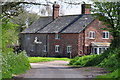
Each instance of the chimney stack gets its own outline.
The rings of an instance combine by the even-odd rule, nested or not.
[[[59,17],[59,10],[60,6],[57,4],[55,3],[57,2],[54,2],[53,7],[53,19],[55,19]]]
[[[91,4],[82,4],[81,7],[81,14],[91,14]]]

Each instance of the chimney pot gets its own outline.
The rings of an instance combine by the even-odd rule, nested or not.
[[[55,19],[59,17],[59,12],[60,4],[59,6],[56,2],[56,0],[53,5],[53,19]]]
[[[91,14],[91,4],[82,4],[81,7],[82,8],[81,11],[82,9],[81,13],[84,14]]]

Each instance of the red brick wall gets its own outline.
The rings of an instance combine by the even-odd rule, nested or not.
[[[83,31],[79,34],[78,43],[78,54],[79,56],[83,55],[84,51],[83,52],[84,46],[84,31]]]
[[[95,20],[89,25],[88,26],[85,30],[85,42],[84,46],[85,44],[84,53],[89,54],[91,51],[91,47],[90,46],[91,42],[111,42],[112,36],[110,35],[109,39],[102,39],[102,32],[107,30],[101,30],[101,28],[106,28],[106,26],[102,25],[102,22],[97,19]],[[95,35],[96,33],[95,37],[96,35],[95,39],[91,39],[87,38],[89,37],[89,31],[95,31]]]
[[[60,34],[60,39],[55,40],[57,39],[55,39],[55,34],[48,34],[49,36],[49,51],[48,55],[51,56],[57,56],[61,55],[63,57],[69,57],[69,55],[67,53],[67,46],[70,45],[72,46],[72,57],[73,57],[77,56],[78,52],[78,35],[80,34]],[[55,45],[60,45],[60,52],[58,53],[55,52]]]
[[[91,46],[90,48],[91,42],[111,42],[112,36],[110,35],[109,39],[102,39],[102,32],[107,30],[101,30],[101,28],[105,28],[99,20],[94,20],[92,23],[87,26],[87,28],[80,33],[78,34],[73,34],[75,33],[71,34],[60,34],[60,39],[55,40],[57,39],[55,39],[55,34],[48,34],[49,36],[48,42],[49,44],[49,49],[48,56],[59,56],[59,55],[63,57],[69,57],[69,55],[67,53],[67,46],[70,45],[72,46],[72,57],[74,57],[78,55],[90,54],[91,50]],[[87,38],[89,37],[89,31],[95,31],[96,35],[94,36],[96,36],[95,39],[91,39]],[[55,45],[60,45],[60,52],[58,53],[55,52]]]

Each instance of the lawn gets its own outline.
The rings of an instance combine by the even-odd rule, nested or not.
[[[67,58],[60,58],[48,57],[29,57],[28,59],[30,63],[43,62],[53,61],[57,60],[68,61],[71,59]]]

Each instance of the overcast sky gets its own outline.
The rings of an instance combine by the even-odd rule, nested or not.
[[[70,5],[60,1],[64,1],[68,2],[69,0],[47,0],[53,3],[55,2],[53,1],[56,1],[60,6],[60,15],[65,14],[63,15],[68,15],[81,14],[81,5]],[[40,15],[41,15],[40,11],[42,10],[40,9],[44,7],[41,6],[33,6],[30,8],[27,9],[33,12],[38,13]],[[93,3],[89,1],[91,0],[70,0],[71,1],[73,2],[74,1],[78,3],[79,2],[83,3],[82,2],[84,1],[86,3]],[[45,0],[38,0],[37,2],[41,3],[45,3]],[[52,8],[52,3],[51,5],[51,10]],[[47,12],[46,15],[47,16],[48,16]]]

